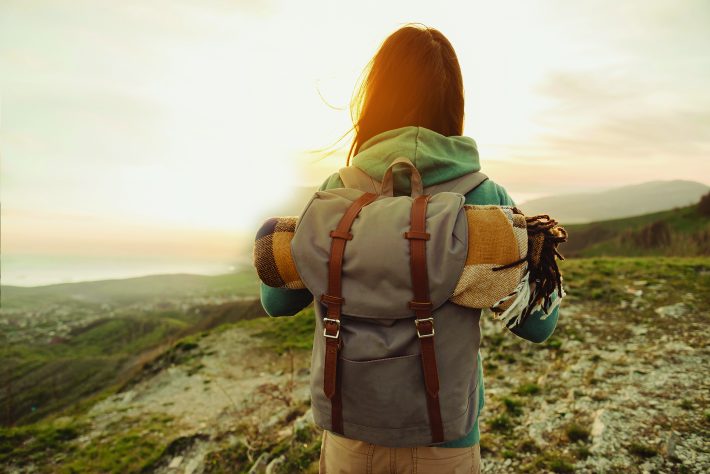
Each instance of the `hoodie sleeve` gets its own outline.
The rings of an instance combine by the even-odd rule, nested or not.
[[[293,316],[310,304],[313,299],[312,294],[307,290],[295,290],[269,287],[262,282],[260,285],[260,298],[262,306],[269,316],[275,317],[280,316]]]

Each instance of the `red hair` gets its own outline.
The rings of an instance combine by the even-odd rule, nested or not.
[[[419,126],[427,128],[446,136],[462,135],[464,116],[464,95],[462,75],[456,53],[447,38],[438,30],[421,25],[406,25],[388,36],[363,72],[364,76],[351,103],[351,113],[355,135],[347,157],[348,166],[352,157],[358,153],[363,143],[382,132],[408,126]]]

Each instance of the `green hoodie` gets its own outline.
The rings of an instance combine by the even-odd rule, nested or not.
[[[394,159],[403,156],[411,160],[421,174],[424,187],[443,182],[481,169],[476,143],[473,139],[463,136],[447,137],[422,127],[409,126],[382,133],[363,143],[358,154],[353,157],[352,165],[361,169],[378,181],[382,180],[385,171]],[[295,314],[314,300],[309,290],[293,290],[272,288],[261,283],[261,303],[270,316]],[[511,329],[513,333],[527,340],[538,343],[548,338],[554,330],[558,319],[558,306],[545,320],[539,318],[544,315],[542,311],[534,312],[521,326]],[[503,187],[488,179],[464,197],[466,204],[481,205],[516,205]],[[464,437],[436,446],[445,447],[467,447],[479,443],[480,436],[478,419],[484,404],[484,391],[482,358],[479,351],[478,362],[479,407],[473,430]],[[394,195],[409,194],[409,177],[398,170],[394,172]],[[320,190],[344,187],[338,173],[334,173],[321,185]]]

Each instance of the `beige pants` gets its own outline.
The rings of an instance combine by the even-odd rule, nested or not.
[[[461,474],[480,474],[480,445],[463,448],[422,447],[408,448],[391,448],[342,437],[324,429],[319,464],[319,474]]]

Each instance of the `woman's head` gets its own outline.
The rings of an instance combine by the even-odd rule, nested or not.
[[[355,136],[348,155],[348,160],[357,153],[363,143],[379,133],[406,126],[419,126],[427,128],[446,136],[463,134],[464,106],[464,96],[462,76],[457,57],[451,43],[436,29],[418,25],[407,25],[392,33],[383,43],[364,71],[364,77],[351,104],[351,110]]]

